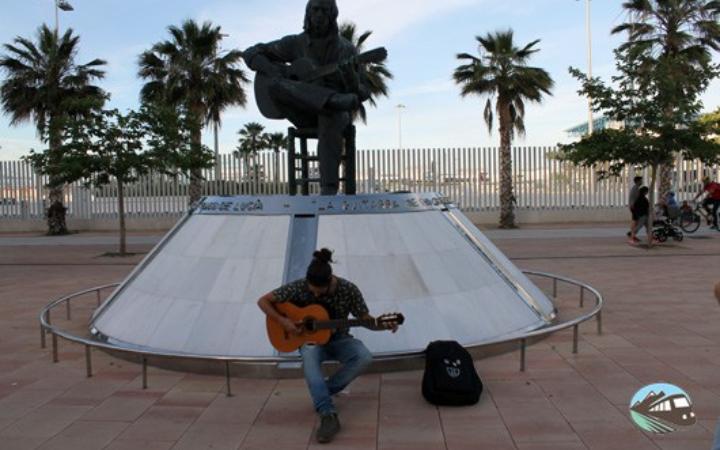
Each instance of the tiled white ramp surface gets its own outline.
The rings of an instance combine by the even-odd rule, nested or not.
[[[431,340],[452,339],[467,345],[476,345],[541,327],[553,316],[553,304],[498,249],[451,204],[435,194],[381,194],[351,197],[210,197],[170,234],[122,285],[98,312],[91,326],[115,344],[172,353],[253,358],[277,356],[266,337],[265,318],[255,302],[263,294],[304,272],[305,262],[288,271],[289,262],[306,260],[315,248],[327,247],[335,251],[335,273],[358,284],[373,315],[401,311],[407,321],[394,336],[358,328],[353,331],[376,354],[415,352],[424,349]]]
[[[353,281],[359,286],[373,314],[398,311],[404,313],[406,324],[391,338],[384,334],[358,329],[354,334],[362,339],[373,352],[392,352],[422,350],[430,340],[451,339],[466,344],[475,344],[537,327],[545,323],[538,314],[478,251],[440,211],[414,213],[320,216],[317,246],[333,248],[338,262],[333,268],[337,274]],[[514,282],[522,284],[525,289],[535,287],[516,269]],[[540,304],[547,313],[552,312],[552,304],[535,288],[544,300]],[[487,241],[489,252],[500,252]]]
[[[154,259],[129,283],[96,321],[95,327],[104,334],[124,343],[162,350],[195,354],[253,356],[272,355],[272,349],[265,336],[265,318],[255,302],[261,295],[282,284],[282,280],[290,216],[195,215],[176,233]]]

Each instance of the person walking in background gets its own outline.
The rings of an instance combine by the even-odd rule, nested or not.
[[[639,189],[637,198],[632,205],[632,217],[634,225],[631,231],[630,240],[627,242],[631,245],[636,245],[639,241],[637,234],[644,226],[649,240],[651,239],[651,231],[648,223],[649,217],[649,203],[647,196],[649,189],[645,186],[643,186]]]
[[[718,230],[718,211],[720,208],[720,184],[714,182],[708,177],[703,177],[703,189],[694,197],[693,201],[697,201],[698,198],[705,193],[707,193],[706,197],[703,201],[702,205],[711,216],[713,221],[711,228]]]
[[[628,207],[630,211],[631,215],[631,222],[630,231],[627,232],[627,236],[632,238],[633,234],[633,230],[636,228],[637,224],[635,220],[635,216],[633,212],[633,206],[638,197],[639,190],[643,182],[643,178],[639,176],[635,176],[633,180],[633,185],[630,190],[629,194],[628,203]]]

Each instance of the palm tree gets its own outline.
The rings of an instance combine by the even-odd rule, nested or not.
[[[267,134],[264,133],[264,126],[256,122],[250,122],[245,125],[238,133],[240,137],[238,141],[239,145],[234,153],[236,157],[243,157],[248,177],[252,172],[257,173],[257,165],[255,162],[255,158],[258,152],[268,147]],[[254,172],[251,168],[250,160],[253,160],[252,166],[254,167]]]
[[[285,134],[281,132],[272,133],[266,134],[266,142],[268,147],[273,150],[274,154],[274,174],[276,182],[280,180],[279,167],[279,154],[280,150],[286,148],[288,140]]]
[[[692,95],[683,89],[683,79],[689,76],[687,67],[706,67],[712,63],[712,56],[710,50],[720,51],[720,2],[713,0],[630,0],[623,3],[623,7],[629,14],[629,20],[611,30],[613,34],[628,32],[628,41],[619,47],[619,51],[626,51],[635,59],[642,60],[646,70],[651,71],[661,70],[667,72],[669,82],[658,87],[664,92],[659,97],[666,106],[667,116],[671,117],[679,99]],[[663,194],[671,189],[672,164],[661,166],[659,192]]]
[[[11,116],[10,125],[17,125],[24,122],[34,122],[39,136],[48,142],[46,163],[42,170],[49,174],[49,204],[47,215],[49,235],[60,235],[68,232],[65,220],[65,208],[63,204],[63,192],[64,182],[54,175],[53,169],[63,156],[60,151],[63,122],[69,118],[83,117],[90,109],[102,107],[107,95],[98,87],[91,84],[94,80],[102,79],[105,73],[99,68],[105,64],[104,60],[96,59],[82,65],[75,64],[75,58],[78,51],[79,38],[70,28],[61,36],[43,24],[38,30],[36,43],[27,38],[16,37],[12,44],[4,44],[6,54],[0,57],[0,66],[7,74],[0,88],[0,98],[4,112]]]
[[[479,44],[480,58],[466,53],[458,54],[457,59],[467,60],[468,64],[457,67],[453,76],[456,83],[461,86],[461,96],[475,95],[488,97],[484,111],[484,119],[491,133],[494,115],[492,102],[495,98],[494,112],[498,115],[500,138],[500,202],[501,206],[500,221],[500,228],[515,228],[514,201],[512,178],[511,144],[516,132],[521,136],[525,134],[524,115],[526,101],[541,103],[544,94],[550,95],[554,82],[544,69],[527,66],[528,58],[539,50],[533,47],[540,41],[538,39],[521,48],[516,47],[513,41],[513,30],[508,30],[476,37]]]
[[[218,55],[219,44],[223,37],[220,27],[207,22],[199,26],[194,20],[187,20],[179,27],[173,26],[167,27],[172,39],[157,43],[150,50],[141,54],[139,62],[139,76],[149,81],[142,87],[141,96],[142,101],[150,103],[156,102],[185,107],[191,119],[191,134],[194,151],[200,151],[202,126],[213,122],[218,123],[222,112],[225,108],[236,105],[245,107],[246,96],[243,84],[249,81],[240,67],[241,52],[235,49]],[[190,203],[194,202],[201,197],[201,167],[195,167],[190,170]]]
[[[371,96],[369,102],[372,106],[376,106],[376,99],[380,96],[388,96],[388,90],[387,81],[393,79],[392,73],[387,68],[385,62],[373,63],[365,65],[365,82],[367,83]],[[372,33],[372,31],[366,31],[358,36],[356,25],[351,22],[345,22],[340,25],[339,30],[341,36],[353,44],[356,48],[359,54],[363,52],[365,43]],[[365,108],[361,105],[357,113],[365,124],[367,118]]]

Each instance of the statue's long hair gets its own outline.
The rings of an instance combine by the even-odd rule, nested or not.
[[[335,0],[332,0],[331,11],[331,21],[328,36],[333,36],[339,34],[339,28],[338,21],[339,11]],[[306,6],[306,11],[304,21],[304,31],[310,34],[310,7],[313,0],[309,0]]]

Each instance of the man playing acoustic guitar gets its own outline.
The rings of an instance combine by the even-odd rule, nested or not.
[[[338,173],[343,143],[343,133],[351,122],[352,113],[371,96],[364,74],[355,60],[357,50],[353,44],[339,35],[337,20],[338,10],[335,0],[309,0],[306,9],[303,33],[284,37],[272,42],[258,44],[242,52],[247,66],[257,72],[255,83],[256,102],[264,116],[273,119],[289,119],[297,128],[318,128],[318,149],[321,191],[321,195],[336,195],[340,181]],[[293,66],[301,62],[312,67],[336,67],[324,75],[304,77],[292,72]],[[382,60],[387,53],[383,50]]]
[[[259,299],[258,304],[269,320],[280,324],[287,335],[300,335],[306,332],[301,323],[294,321],[282,314],[279,310],[287,301],[297,306],[320,305],[326,309],[331,320],[347,319],[349,313],[364,322],[376,324],[377,328],[397,330],[397,323],[381,321],[370,316],[366,304],[360,291],[353,283],[332,274],[332,252],[326,249],[314,252],[314,257],[307,270],[306,278],[292,282],[264,295]],[[346,327],[335,330],[326,344],[307,343],[300,348],[304,374],[315,409],[320,416],[321,422],[316,434],[317,441],[321,443],[329,443],[340,428],[336,409],[333,403],[332,395],[339,393],[357,377],[372,362],[372,355],[362,342],[351,335]],[[323,374],[321,364],[327,360],[338,360],[342,366],[326,380]]]

